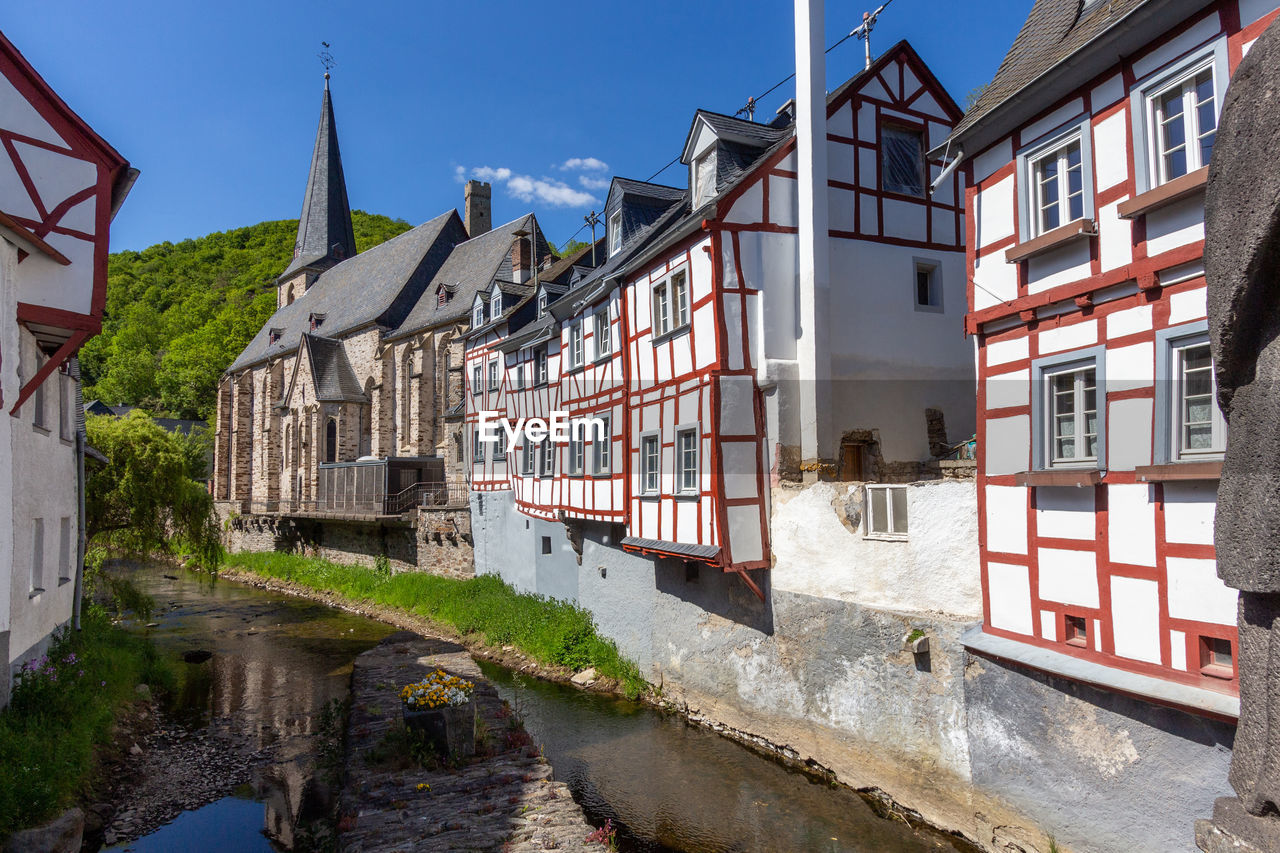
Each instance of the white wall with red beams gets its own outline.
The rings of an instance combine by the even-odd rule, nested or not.
[[[921,130],[927,148],[943,141],[961,113],[915,52],[904,46],[884,54],[858,83],[839,90],[828,106],[828,177],[831,296],[828,314],[831,376],[836,385],[830,414],[836,438],[849,429],[879,429],[883,457],[890,461],[919,461],[931,457],[924,408],[943,407],[949,434],[962,439],[971,434],[973,423],[973,350],[959,330],[966,305],[962,175],[954,172],[930,195],[915,197],[884,189],[879,147],[885,123]],[[707,224],[717,235],[725,288],[742,300],[727,299],[725,309],[750,345],[740,365],[772,381],[774,365],[796,359],[795,285],[798,181],[794,141],[782,147],[718,203],[717,220]],[[914,283],[917,261],[938,265],[942,311],[916,311]],[[943,164],[931,161],[923,174],[926,184],[939,176]],[[799,446],[799,437],[773,434],[769,442]],[[840,448],[830,447],[822,455],[835,458]]]
[[[40,383],[100,329],[105,300],[112,194],[117,179],[128,164],[57,96],[7,39],[0,35],[0,164],[0,225],[21,243],[17,314],[19,322],[52,327],[69,333],[69,339],[38,373],[26,376],[16,399],[1,401],[14,413]]]
[[[491,443],[483,445],[483,460],[475,457],[475,434],[478,427],[480,411],[504,413],[506,409],[509,387],[502,353],[495,347],[506,335],[506,325],[502,324],[467,343],[464,355],[464,383],[465,413],[463,438],[466,448],[467,469],[471,489],[477,491],[497,491],[511,489],[508,474],[518,463],[508,446],[505,458],[495,459],[498,443]],[[498,388],[491,389],[489,383],[489,365],[498,364]],[[473,383],[476,366],[480,367],[481,386],[478,390]],[[502,432],[501,425],[493,421],[492,435],[499,436]]]
[[[548,421],[552,412],[565,411],[563,400],[565,388],[561,380],[561,358],[564,351],[561,337],[557,336],[507,356],[507,377],[514,371],[522,371],[525,377],[524,387],[516,388],[508,385],[505,396],[507,417],[515,419],[537,417]],[[553,521],[558,519],[560,511],[565,504],[566,478],[562,472],[567,446],[551,444],[554,461],[550,474],[544,477],[540,452],[535,453],[534,476],[525,476],[520,466],[520,458],[518,450],[509,480],[519,510],[533,517]],[[536,365],[533,352],[544,347],[547,352],[547,382],[534,385]]]
[[[1143,88],[1144,81],[1221,42],[1232,73],[1250,44],[1277,15],[1275,3],[1226,0],[1171,28],[1142,51],[1082,86],[1027,125],[977,155],[972,162],[976,183],[967,190],[970,280],[967,328],[978,337],[979,530],[985,622],[987,632],[1131,671],[1225,691],[1235,691],[1237,682],[1201,673],[1199,638],[1235,639],[1235,594],[1216,577],[1212,535],[1216,482],[1141,482],[1138,469],[1152,464],[1158,452],[1155,420],[1158,330],[1199,327],[1204,321],[1203,198],[1194,196],[1130,222],[1116,217],[1116,207],[1137,192],[1136,164],[1130,117],[1130,93]],[[1075,489],[1018,486],[1015,470],[1032,470],[1032,360],[1101,348],[1107,386],[1105,476],[1098,486]],[[1078,118],[1092,133],[1094,196],[1099,235],[1030,260],[1006,264],[1005,251],[1030,237],[1019,233],[1017,151],[1045,130]],[[1063,618],[1069,615],[1088,619],[1088,648],[1065,644]]]

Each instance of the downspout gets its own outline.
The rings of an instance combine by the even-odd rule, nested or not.
[[[81,614],[84,585],[84,566],[87,547],[86,529],[85,466],[85,447],[87,442],[80,372],[77,355],[69,359],[69,368],[75,386],[76,420],[75,449],[77,480],[78,524],[77,558],[74,583],[73,628],[78,632],[81,628]]]

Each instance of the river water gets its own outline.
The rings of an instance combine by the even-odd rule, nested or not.
[[[524,718],[527,729],[594,824],[613,820],[623,851],[875,851],[879,853],[973,849],[947,836],[878,816],[869,803],[852,791],[819,782],[720,736],[643,705],[542,681],[484,662],[481,669]],[[182,686],[165,711],[184,730],[235,739],[267,758],[255,764],[250,781],[232,796],[187,812],[146,836],[114,849],[138,851],[263,851],[288,849],[312,772],[321,711],[331,699],[346,697],[353,658],[394,630],[390,626],[309,601],[169,568],[152,567],[137,571],[135,581],[157,601],[151,633],[163,652],[178,660]],[[204,663],[183,663],[182,653],[199,649],[214,652]]]

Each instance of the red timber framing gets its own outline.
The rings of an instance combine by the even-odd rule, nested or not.
[[[1161,392],[1162,362],[1169,337],[1204,328],[1203,238],[1198,228],[1184,228],[1174,236],[1149,230],[1150,212],[1090,237],[1082,276],[1043,287],[1029,260],[1016,262],[1016,291],[993,294],[998,303],[973,311],[979,289],[973,277],[981,261],[1003,263],[1006,250],[1031,238],[1015,214],[1010,233],[979,244],[975,215],[967,217],[969,333],[978,336],[978,501],[985,632],[1121,669],[1224,692],[1236,692],[1237,680],[1202,662],[1202,642],[1214,639],[1230,641],[1233,657],[1237,653],[1234,615],[1221,606],[1201,619],[1190,614],[1184,590],[1186,566],[1210,566],[1214,556],[1211,528],[1213,479],[1198,483],[1199,503],[1188,497],[1195,478],[1158,480],[1145,475],[1170,439],[1158,426],[1170,392]],[[1093,208],[1098,213],[1138,194],[1137,169],[1146,167],[1135,154],[1130,96],[1147,81],[1225,41],[1227,68],[1233,73],[1247,45],[1280,13],[1273,11],[1241,28],[1237,0],[1221,0],[1151,41],[1147,47],[1045,109],[1037,119],[977,155],[979,161],[998,149],[1017,154],[1023,147],[1022,131],[1079,99],[1082,110],[1067,122],[1084,122],[1096,140],[1101,125],[1112,118],[1124,124],[1124,153],[1100,143],[1092,146]],[[1034,424],[1045,404],[1035,368],[1042,358],[1069,363],[1074,353],[1098,358],[1106,368],[1107,393],[1098,400],[1106,442],[1100,480],[1075,498],[1092,508],[1092,525],[1064,535],[1055,506],[1070,489],[1027,486],[1020,510],[1012,489],[1027,481],[986,437],[1020,423]],[[1097,607],[1063,602],[1044,594],[1045,553],[1096,565]],[[966,208],[974,212],[984,192],[1001,203],[1017,204],[1026,178],[1011,159],[967,189]],[[1154,644],[1145,655],[1134,652],[1136,602],[1120,590],[1152,589]],[[1002,579],[1025,571],[1029,633],[1009,628],[1010,588],[992,589],[996,570]],[[1140,457],[1115,464],[1115,437],[1139,441]],[[1068,642],[1068,619],[1085,620],[1087,643]],[[1045,467],[1036,457],[1037,438],[1028,434],[1025,471]],[[1110,158],[1106,174],[1124,177],[1099,185],[1102,158]],[[1024,548],[992,547],[1022,540],[1008,531],[1025,528]],[[1198,507],[1197,525],[1187,524],[1190,505]],[[1131,497],[1145,490],[1146,501],[1135,509]],[[1003,489],[1004,499],[993,512],[993,494]],[[997,189],[1012,177],[1012,197]],[[993,389],[1002,386],[999,400],[988,402]],[[1148,413],[1144,419],[1126,421],[1135,411]],[[1194,210],[1194,198],[1174,202]],[[1180,523],[1171,525],[1168,516],[1176,510]],[[1014,383],[1027,390],[1010,396]]]
[[[0,33],[0,84],[11,88],[26,104],[16,103],[0,121],[0,156],[8,159],[27,196],[8,200],[0,216],[0,226],[37,251],[35,257],[20,250],[19,261],[38,267],[19,280],[18,322],[44,327],[42,336],[61,341],[51,359],[25,383],[9,410],[14,415],[39,384],[100,329],[106,296],[109,223],[136,172],[129,169],[128,162],[67,106],[4,36]],[[59,290],[61,305],[40,303],[53,288]],[[77,173],[84,183],[69,190]],[[21,284],[29,278],[37,282],[28,288]]]

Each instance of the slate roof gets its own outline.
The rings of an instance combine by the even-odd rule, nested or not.
[[[356,245],[328,83],[326,78],[321,114],[295,246],[294,256],[282,278],[308,267],[326,268],[356,254]]]
[[[325,315],[323,327],[325,335],[334,336],[374,321],[388,327],[395,327],[401,322],[426,289],[431,278],[443,265],[455,246],[465,239],[465,230],[456,211],[449,212],[343,262],[322,273],[313,286],[291,304],[277,310],[228,370],[232,372],[295,349],[300,335],[311,331],[310,318],[312,313]],[[271,342],[271,329],[280,330],[278,340]]]
[[[622,231],[625,236],[624,245],[632,239],[642,229],[656,221],[670,206],[684,197],[685,190],[673,187],[623,178],[614,177],[606,203],[604,219],[607,233],[608,224],[617,210],[622,209]],[[623,204],[624,197],[628,201]]]
[[[1210,3],[1203,0],[1106,0],[1099,2],[1082,2],[1078,0],[1037,0],[991,82],[953,130],[951,140],[967,134],[1013,104],[1019,94],[1030,87],[1054,82],[1067,93],[1118,62],[1119,57],[1148,42],[1163,30]],[[1020,115],[1010,123],[1025,121],[1057,97],[1036,95],[1026,117]],[[1075,58],[1095,47],[1100,49],[1095,66],[1083,67]],[[1125,37],[1132,38],[1133,44],[1109,43]],[[1071,69],[1061,67],[1072,59]]]
[[[362,389],[348,358],[342,342],[332,338],[306,333],[301,336],[302,345],[306,348],[308,354],[318,401],[332,402],[349,401],[368,401]]]
[[[403,337],[444,323],[466,318],[470,314],[477,292],[487,292],[505,264],[509,270],[510,254],[516,231],[523,230],[538,234],[539,241],[543,242],[533,213],[526,215],[457,245],[434,276],[429,287],[388,339]],[[437,285],[453,286],[453,296],[443,305],[439,305],[435,294]]]

